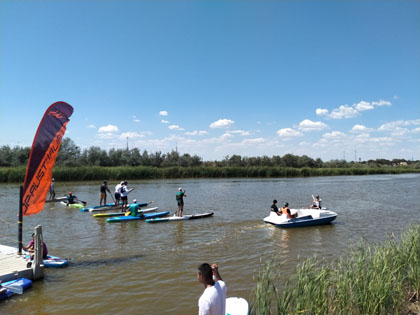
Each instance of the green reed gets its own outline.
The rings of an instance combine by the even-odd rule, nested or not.
[[[240,178],[297,177],[322,176],[361,175],[384,174],[416,173],[420,172],[420,169],[396,168],[313,168],[306,167],[300,168],[270,166],[208,166],[186,167],[179,166],[163,167],[141,166],[122,166],[112,167],[90,166],[80,166],[74,167],[58,166],[53,169],[53,176],[56,180],[61,181],[102,180],[104,179],[115,180],[129,179],[133,180],[144,179],[194,178]],[[26,170],[26,167],[0,167],[0,182],[23,182]]]
[[[419,298],[420,280],[420,225],[413,225],[402,235],[398,243],[392,235],[385,243],[371,246],[364,242],[360,242],[350,247],[349,254],[332,263],[328,263],[315,257],[306,260],[298,265],[294,276],[281,279],[274,263],[266,264],[259,273],[251,302],[251,314],[400,314],[410,298]]]

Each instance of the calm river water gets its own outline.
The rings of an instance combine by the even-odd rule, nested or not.
[[[46,204],[43,212],[24,218],[24,243],[28,242],[34,226],[42,224],[44,237],[51,254],[71,259],[70,267],[63,269],[47,269],[44,280],[38,281],[24,294],[0,303],[0,313],[85,314],[194,314],[198,312],[197,302],[204,288],[196,281],[196,268],[201,262],[218,263],[220,272],[228,287],[228,296],[240,296],[249,300],[255,284],[253,279],[260,268],[260,262],[271,258],[284,263],[283,271],[293,273],[296,264],[313,255],[330,260],[346,254],[349,244],[362,238],[373,244],[387,239],[391,233],[399,235],[411,224],[420,222],[420,174],[323,177],[288,179],[199,179],[131,181],[128,186],[136,189],[130,194],[130,200],[151,201],[162,210],[176,211],[175,194],[179,186],[187,190],[184,213],[216,212],[213,217],[200,220],[151,224],[141,221],[111,224],[75,209],[68,209],[58,204]],[[338,218],[331,225],[284,230],[266,224],[261,220],[268,214],[272,199],[278,199],[280,204],[288,201],[292,208],[311,204],[311,194],[322,196],[324,206],[338,213]],[[0,184],[1,244],[16,246],[17,233],[18,185]],[[71,191],[91,206],[99,203],[99,182],[56,183],[57,197]]]

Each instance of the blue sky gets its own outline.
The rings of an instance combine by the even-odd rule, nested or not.
[[[1,0],[0,5],[0,145],[30,146],[45,109],[55,101],[66,101],[75,108],[66,133],[81,149],[95,145],[104,149],[134,147],[151,152],[168,152],[176,148],[181,153],[197,154],[205,160],[221,159],[236,154],[244,156],[283,155],[289,153],[327,160],[344,158],[348,160],[386,158],[420,159],[420,1],[111,1],[31,1]]]

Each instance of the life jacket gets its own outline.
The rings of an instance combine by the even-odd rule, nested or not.
[[[289,208],[287,207],[282,207],[281,209],[283,214],[289,215],[288,214],[288,212]]]
[[[75,202],[75,196],[73,195],[69,195],[67,198],[69,204],[74,204]]]

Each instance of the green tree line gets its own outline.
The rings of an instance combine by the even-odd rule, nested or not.
[[[204,161],[198,155],[182,154],[174,150],[168,153],[163,153],[159,151],[150,154],[146,149],[142,152],[139,148],[125,149],[111,149],[107,151],[96,146],[92,146],[86,149],[82,149],[74,143],[69,137],[63,139],[57,158],[56,166],[71,167],[96,166],[108,167],[127,166],[140,166],[161,168],[176,167],[246,167],[250,168],[255,167],[309,168],[364,168],[405,166],[416,169],[420,169],[420,161],[412,161],[401,159],[385,160],[387,159],[380,159],[357,162],[342,160],[334,160],[323,162],[320,158],[314,159],[305,155],[299,156],[291,154],[258,157],[243,157],[239,155],[227,156],[220,161]],[[30,147],[24,147],[16,146],[12,148],[9,146],[2,146],[0,149],[0,167],[13,167],[26,166],[28,161],[30,151]]]

